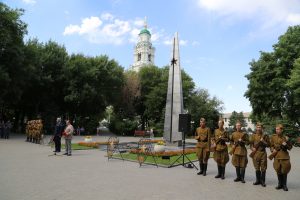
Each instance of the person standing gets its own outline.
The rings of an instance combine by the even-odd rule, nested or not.
[[[64,133],[65,141],[66,153],[63,155],[71,156],[72,154],[72,146],[71,148],[72,141],[71,143],[73,132],[74,134],[74,128],[71,123],[70,120],[67,120],[66,123],[66,127]]]
[[[252,157],[254,167],[256,171],[256,180],[253,184],[253,185],[257,185],[261,184],[264,187],[266,187],[265,180],[266,173],[267,167],[267,157],[266,148],[271,146],[270,145],[270,141],[268,135],[263,134],[263,126],[259,121],[256,125],[256,132],[250,138],[250,148],[252,151],[250,155],[250,157]]]
[[[200,128],[199,126],[196,130],[195,139],[198,141],[196,147],[196,152],[199,162],[200,170],[201,171],[196,174],[200,175],[203,174],[203,176],[206,176],[207,167],[207,163],[210,156],[210,141],[211,133],[210,129],[206,127],[206,120],[203,118],[201,118],[200,121]]]
[[[292,149],[292,146],[290,142],[288,142],[288,138],[283,135],[283,126],[279,123],[276,127],[276,133],[272,135],[271,140],[271,150],[272,154],[269,157],[271,160],[273,155],[274,159],[273,166],[277,174],[278,180],[278,185],[276,188],[277,190],[282,189],[285,191],[288,191],[287,184],[287,175],[290,171],[291,167],[290,158],[288,151]]]
[[[9,119],[4,125],[4,137],[5,139],[9,139],[10,136],[10,132],[12,125]]]
[[[4,120],[0,120],[0,132],[1,138],[4,138],[4,127],[5,125]]]
[[[64,130],[64,125],[61,120],[61,118],[57,118],[54,132],[54,136],[53,140],[55,144],[55,151],[54,151],[55,153],[60,152],[61,152],[61,140],[62,134]]]
[[[249,143],[249,138],[247,134],[242,132],[241,129],[241,123],[238,121],[236,124],[236,130],[232,135],[230,141],[231,139],[232,148],[231,152],[232,156],[232,163],[234,167],[235,165],[236,170],[236,174],[237,178],[233,180],[236,182],[240,181],[243,183],[245,183],[244,176],[245,178],[245,172],[248,161],[247,156],[247,150],[245,146],[246,145]]]
[[[224,123],[223,119],[218,120],[218,124],[219,128],[214,131],[214,137],[212,140],[215,150],[213,156],[213,157],[217,164],[218,168],[218,174],[214,177],[217,178],[225,179],[225,167],[229,160],[228,150],[226,142],[230,141],[229,140],[229,137],[227,132],[224,129]]]

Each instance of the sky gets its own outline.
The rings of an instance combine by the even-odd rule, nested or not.
[[[118,62],[124,69],[128,69],[133,62],[133,50],[136,43],[139,31],[143,28],[143,24],[145,17],[152,37],[152,44],[156,48],[154,64],[159,67],[163,67],[169,64],[171,59],[171,41],[177,31],[179,35],[180,45],[180,58],[181,66],[193,79],[197,88],[203,88],[208,90],[211,96],[215,96],[223,102],[223,112],[251,112],[250,102],[244,96],[248,83],[245,75],[251,72],[249,62],[259,59],[260,51],[271,52],[272,46],[278,42],[278,37],[286,32],[288,26],[300,25],[300,0],[0,0],[12,8],[25,8],[25,13],[22,17],[23,21],[28,24],[28,33],[25,39],[38,38],[40,42],[46,42],[51,39],[66,47],[69,54],[76,53],[81,53],[87,56],[93,56],[106,55]]]

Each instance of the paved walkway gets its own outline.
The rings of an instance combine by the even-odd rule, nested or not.
[[[140,168],[137,163],[115,160],[106,161],[105,152],[98,150],[90,150],[74,151],[72,157],[62,156],[49,156],[53,149],[47,146],[24,142],[26,137],[14,136],[9,140],[0,140],[0,200],[66,200],[97,199],[108,200],[113,199],[122,200],[143,199],[147,200],[154,199],[160,200],[169,199],[184,199],[233,200],[237,199],[248,200],[298,200],[300,196],[300,148],[293,148],[291,154],[292,160],[292,170],[288,177],[288,192],[274,190],[277,180],[270,161],[267,173],[267,188],[252,185],[255,176],[252,162],[249,162],[246,174],[246,184],[232,182],[235,177],[234,169],[230,162],[228,166],[225,180],[216,180],[214,177],[216,173],[216,165],[212,159],[209,160],[207,177],[197,176],[195,170],[181,167],[167,168],[157,168],[154,166],[144,166]],[[100,141],[106,141],[109,136],[100,136],[95,140]],[[119,140],[124,141],[139,140],[135,138],[124,137]],[[82,137],[75,137],[74,141],[82,140]]]

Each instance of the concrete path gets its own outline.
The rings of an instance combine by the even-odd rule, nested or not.
[[[232,182],[235,177],[234,167],[229,163],[227,168],[225,180],[218,180],[213,177],[216,175],[216,165],[212,158],[209,160],[207,177],[197,176],[195,169],[188,169],[180,166],[172,168],[157,168],[154,166],[144,166],[140,167],[137,163],[115,160],[108,161],[105,156],[105,152],[98,150],[73,151],[73,156],[69,157],[65,156],[47,156],[52,154],[53,149],[48,146],[24,142],[25,137],[14,136],[9,140],[0,139],[0,200],[77,200],[86,199],[90,200],[95,199],[108,200],[112,199],[121,200],[143,199],[147,200],[154,199],[160,200],[169,199],[184,199],[233,200],[237,199],[248,200],[296,200],[300,199],[300,148],[293,148],[291,153],[292,169],[288,177],[288,192],[274,190],[278,181],[270,161],[267,173],[267,187],[253,186],[252,183],[255,178],[255,172],[251,161],[250,160],[246,171],[246,184]],[[100,141],[106,141],[109,136],[99,136],[93,140]],[[127,141],[138,140],[139,138],[123,137],[120,141]],[[74,141],[82,141],[83,137],[77,136]]]

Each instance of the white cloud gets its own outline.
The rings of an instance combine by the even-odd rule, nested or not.
[[[107,12],[100,15],[100,17],[94,16],[87,18],[82,19],[80,24],[71,24],[65,27],[63,34],[64,36],[73,35],[77,34],[87,39],[90,43],[105,44],[111,44],[118,45],[123,44],[128,42],[132,43],[136,43],[138,39],[138,35],[143,28],[144,20],[140,18],[137,18],[133,20],[123,20]],[[165,44],[169,44],[165,40],[170,37],[166,35],[163,29],[153,28],[147,27],[151,34],[151,41],[156,44],[162,43]],[[180,45],[187,45],[187,40],[180,40]],[[172,45],[172,39],[170,43]]]
[[[130,31],[129,42],[136,43],[138,39],[138,34],[140,33],[140,29],[136,28],[134,28]]]
[[[33,5],[37,2],[34,0],[22,0],[23,3]]]
[[[70,35],[75,33],[79,33],[80,31],[80,27],[77,25],[70,25],[66,27],[64,31],[63,35]]]
[[[104,13],[102,14],[101,15],[101,19],[106,20],[113,20],[114,18],[114,16],[112,14],[108,13]]]
[[[142,27],[144,24],[144,20],[140,19],[138,19],[134,21],[134,25],[139,26],[137,27]]]
[[[63,35],[68,35],[72,34],[77,33],[80,35],[89,33],[93,32],[98,29],[97,28],[101,26],[102,22],[98,17],[92,17],[88,18],[84,18],[82,21],[82,22],[81,26],[75,25],[70,25],[66,27],[64,32]]]
[[[291,25],[295,25],[300,23],[300,13],[298,14],[292,14],[294,13],[290,14],[287,16],[287,20],[290,24]]]
[[[173,39],[166,39],[163,43],[163,44],[168,45],[172,45],[173,43]]]
[[[290,1],[282,0],[198,0],[198,4],[201,8],[214,13],[218,16],[223,18],[226,17],[225,21],[226,20],[230,19],[230,21],[238,20],[251,19],[257,19],[261,21],[264,27],[272,27],[283,23],[289,25],[294,25],[300,23],[300,0],[288,0]]]
[[[233,90],[233,86],[231,85],[227,85],[226,89],[229,91]]]
[[[186,40],[180,40],[179,43],[180,45],[185,46],[187,45],[188,41]]]

